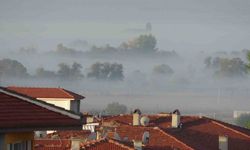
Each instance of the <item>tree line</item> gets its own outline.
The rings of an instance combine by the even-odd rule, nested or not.
[[[97,62],[90,65],[85,74],[82,72],[83,68],[81,64],[74,62],[73,64],[59,63],[58,65],[58,69],[55,71],[48,70],[43,67],[38,67],[33,75],[29,74],[26,67],[20,62],[19,61],[5,58],[5,59],[0,60],[0,77],[11,78],[15,77],[22,78],[27,78],[31,77],[36,78],[43,78],[47,79],[51,78],[51,79],[55,78],[71,80],[77,80],[85,78],[93,79],[97,80],[116,81],[121,81],[125,78],[124,75],[124,68],[122,64],[117,63],[101,62]],[[174,71],[169,65],[165,64],[158,64],[160,65],[155,65],[152,70],[153,74],[156,75],[164,76],[168,77],[174,74]]]
[[[31,77],[40,78],[57,78],[70,80],[74,80],[81,79],[85,77],[81,70],[82,70],[82,65],[78,63],[75,62],[71,65],[64,63],[62,63],[58,64],[58,70],[56,71],[52,71],[44,69],[46,68],[41,67],[37,68],[34,75],[30,75],[28,72],[26,67],[21,63],[16,60],[8,59],[3,59],[1,60],[0,61],[0,77],[5,77],[12,78],[10,77],[27,78]],[[124,77],[123,72],[123,64],[103,62],[105,63],[96,62],[89,67],[89,71],[87,73],[87,78],[91,78],[99,80],[123,80]]]
[[[57,45],[56,49],[51,53],[53,53],[61,55],[72,56],[72,55],[77,56],[85,55],[90,57],[93,56],[98,56],[102,57],[109,56],[109,57],[114,55],[119,56],[129,55],[132,56],[136,55],[137,56],[146,55],[162,57],[178,57],[178,54],[174,51],[160,51],[157,47],[157,41],[155,37],[151,34],[143,34],[131,40],[126,41],[121,43],[120,46],[116,47],[111,46],[108,44],[104,46],[99,46],[94,45],[87,51],[86,52],[73,49],[66,46],[61,43]]]
[[[214,57],[208,57],[204,60],[205,68],[208,70],[213,72],[214,77],[219,78],[225,78],[223,77],[229,78],[242,77],[246,77],[247,73],[248,73],[249,67],[248,66],[250,61],[250,56],[248,60],[249,62],[247,63],[245,63],[242,59],[237,57],[233,58]],[[249,56],[250,52],[248,55]]]

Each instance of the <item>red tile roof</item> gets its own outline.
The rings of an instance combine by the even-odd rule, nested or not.
[[[70,150],[71,148],[71,140],[65,139],[67,140],[56,139],[50,140],[46,139],[46,140],[41,139],[39,140],[34,140],[34,149],[37,150]]]
[[[121,139],[125,139],[125,138],[129,141],[137,140],[142,140],[143,133],[147,131],[147,133],[148,131],[150,136],[149,145],[148,143],[146,147],[143,148],[146,150],[173,150],[174,148],[178,148],[184,150],[189,150],[193,149],[191,148],[187,145],[174,137],[165,133],[165,132],[160,129],[156,127],[147,127],[137,126],[121,125],[120,127],[116,128],[116,132],[117,132]],[[114,138],[113,136],[109,138]]]
[[[7,87],[7,89],[12,90],[19,93],[35,98],[62,98],[76,100],[84,99],[85,97],[75,93],[62,88],[52,88],[34,87],[23,87],[9,86],[11,87]]]
[[[146,114],[142,115],[143,116],[147,116],[150,120],[150,125],[148,126],[160,126],[158,125],[166,126],[170,126],[171,124],[171,116],[170,114],[162,115],[158,114],[154,115],[144,115]],[[133,117],[131,114],[120,114],[122,115],[110,116],[103,117],[103,121],[112,121],[112,120],[122,124],[128,125],[132,125]]]
[[[182,128],[171,128],[171,115],[162,116],[160,115],[147,115],[150,119],[149,125],[145,127],[143,126],[132,126],[132,115],[120,115],[118,116],[107,117],[102,121],[114,121],[120,123],[120,126],[116,127],[116,131],[122,139],[126,137],[130,140],[138,140],[142,139],[142,135],[147,130],[150,134],[150,140],[149,144],[144,148],[149,149],[170,149],[174,146],[180,149],[191,148],[201,150],[218,150],[218,137],[222,135],[224,136],[228,136],[229,142],[229,150],[245,150],[249,149],[250,145],[250,130],[219,121],[204,117],[192,116],[182,116],[181,118]],[[108,134],[108,135],[112,137],[112,134]]]
[[[82,143],[81,148],[80,150],[136,150],[132,147],[115,140],[109,139],[102,139],[100,140],[90,141],[86,143]]]
[[[73,138],[84,139],[88,137],[91,133],[89,130],[66,130],[64,131],[57,131],[53,133],[47,135],[47,138],[52,138],[54,134],[55,135],[59,135],[57,136],[61,139],[69,139]]]
[[[177,150],[175,149],[184,150],[218,150],[218,137],[222,135],[228,137],[229,143],[229,150],[248,150],[250,146],[250,130],[219,121],[204,117],[192,116],[182,116],[181,118],[182,128],[171,128],[171,115],[146,115],[150,118],[150,122],[148,126],[132,126],[132,115],[120,115],[118,116],[105,117],[103,120],[102,125],[108,125],[107,128],[108,134],[105,135],[111,139],[115,138],[115,133],[118,134],[122,141],[118,141],[114,140],[116,144],[110,142],[110,140],[105,140],[83,143],[82,148],[88,150],[111,149],[116,149],[120,150],[119,144],[133,149],[133,144],[130,143],[134,140],[142,140],[143,133],[147,131],[150,135],[149,139],[149,143],[143,146],[143,150]],[[68,137],[70,137],[73,135],[69,132]],[[110,125],[111,128],[108,127]],[[120,149],[123,150],[124,148]]]
[[[90,131],[84,130],[67,130],[63,131],[57,131],[53,133],[49,134],[44,138],[35,139],[34,142],[34,146],[35,150],[70,150],[71,148],[71,139],[73,139],[86,140],[87,138],[91,133]]]
[[[49,104],[45,102],[28,97],[22,95],[6,89],[4,88],[0,88],[0,132],[14,131],[23,130],[43,130],[66,129],[80,129],[82,124],[81,121],[81,117],[71,112],[56,106]]]
[[[250,137],[248,133],[244,133],[235,129],[234,129],[233,125],[229,126],[224,125],[219,123],[219,122],[205,118],[199,118],[201,119],[196,119],[183,125],[183,128],[182,128],[178,130],[174,130],[170,128],[165,130],[167,133],[186,143],[187,143],[192,147],[199,150],[211,150],[218,149],[219,141],[218,143],[218,138],[220,135],[228,137],[229,141],[228,146],[229,144],[229,150],[249,150],[250,144]]]

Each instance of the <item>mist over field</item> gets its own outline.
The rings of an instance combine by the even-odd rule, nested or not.
[[[168,112],[177,108],[186,113],[204,113],[209,114],[231,112],[235,110],[250,110],[250,105],[250,80],[248,70],[249,61],[247,57],[250,47],[250,19],[250,2],[246,0],[239,1],[221,0],[201,1],[193,0],[189,1],[181,0],[174,1],[166,0],[128,0],[124,1],[118,0],[76,0],[72,1],[66,0],[36,0],[0,0],[0,86],[23,86],[62,87],[79,93],[86,97],[82,104],[82,111],[90,111],[94,109],[103,109],[108,103],[117,102],[124,104],[130,109],[139,107],[149,113],[163,111]]]

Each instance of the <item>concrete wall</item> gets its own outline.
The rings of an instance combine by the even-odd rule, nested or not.
[[[36,98],[43,101],[44,101],[48,103],[53,104],[59,107],[61,107],[67,110],[71,110],[77,113],[79,113],[80,109],[80,100],[67,99],[59,98]]]

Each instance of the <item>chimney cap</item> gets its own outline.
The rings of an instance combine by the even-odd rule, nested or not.
[[[180,115],[180,111],[177,109],[176,108],[173,112],[173,114],[175,114]]]
[[[138,109],[135,109],[133,113],[136,114],[140,114],[141,116],[141,112],[140,109],[136,108]]]

